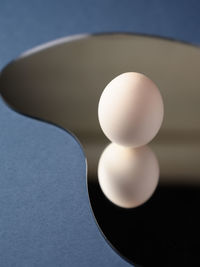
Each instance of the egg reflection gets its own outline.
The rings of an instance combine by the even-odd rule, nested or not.
[[[138,206],[142,204],[148,200],[151,196],[155,190],[157,186],[159,178],[159,166],[158,161],[153,151],[147,146],[136,148],[131,148],[120,146],[114,143],[111,143],[106,147],[101,156],[99,161],[98,168],[98,178],[100,186],[105,196],[112,202],[116,205],[125,208],[133,208]]]

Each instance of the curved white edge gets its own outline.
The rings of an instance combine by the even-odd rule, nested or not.
[[[92,34],[74,34],[76,35],[72,35],[64,37],[59,38],[52,41],[47,42],[43,44],[35,46],[36,47],[27,50],[21,54],[20,54],[18,58],[23,58],[35,53],[46,49],[50,47],[62,44],[67,42],[74,41],[81,39],[86,38]]]

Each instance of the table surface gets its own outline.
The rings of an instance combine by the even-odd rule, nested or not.
[[[85,175],[86,169],[84,155],[78,143],[66,132],[51,125],[22,116],[8,108],[4,102],[0,99],[0,146],[1,150],[0,165],[0,235],[0,267],[18,266],[124,266],[129,265],[115,253],[104,240],[95,223],[91,212],[86,192]],[[10,1],[2,0],[0,4],[0,69],[24,51],[47,41],[72,34],[90,32],[132,32],[159,35],[194,43],[200,43],[200,19],[199,15],[200,5],[199,1],[102,1],[24,1]]]

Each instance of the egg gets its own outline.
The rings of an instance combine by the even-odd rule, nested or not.
[[[104,194],[111,202],[120,207],[125,208],[134,208],[144,203],[151,197],[157,186],[159,178],[159,166],[158,161],[153,151],[147,146],[137,148],[133,148],[123,147],[118,145],[114,143],[112,143],[106,147],[101,156],[99,161],[98,168],[98,178],[99,184]]]
[[[128,72],[120,75],[113,79],[105,88],[100,98],[98,108],[98,116],[100,125],[104,133],[110,141],[124,146],[135,147],[142,146],[150,142],[158,132],[163,121],[164,109],[162,97],[155,83],[143,74],[132,72]]]

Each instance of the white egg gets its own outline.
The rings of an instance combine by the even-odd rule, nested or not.
[[[125,208],[133,208],[138,206],[144,203],[150,198],[157,186],[159,178],[159,165],[156,157],[152,150],[148,146],[144,146],[139,148],[131,148],[123,147],[113,143],[109,144],[101,155],[98,166],[98,178],[100,186],[105,196],[112,202],[118,206]]]
[[[118,76],[109,83],[104,90],[100,98],[98,109],[98,114],[100,125],[104,133],[111,141],[124,146],[136,147],[144,145],[151,141],[157,133],[162,123],[164,112],[162,97],[157,87],[149,78],[142,74],[134,72],[128,72]]]

